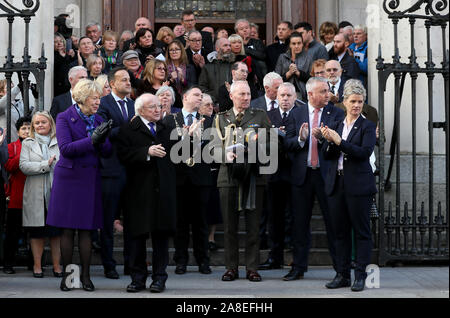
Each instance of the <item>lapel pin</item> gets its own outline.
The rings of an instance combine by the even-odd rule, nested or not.
[[[73,122],[76,120],[72,117],[71,120]]]
[[[358,127],[354,127],[355,131],[357,128]]]

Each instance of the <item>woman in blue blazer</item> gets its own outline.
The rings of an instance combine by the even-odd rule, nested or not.
[[[322,135],[327,140],[323,148],[324,159],[329,160],[329,167],[325,184],[325,191],[328,196],[331,220],[336,239],[337,275],[326,287],[331,289],[345,287],[350,287],[351,257],[352,244],[351,233],[352,227],[355,233],[356,247],[356,259],[355,280],[352,286],[351,291],[362,291],[365,285],[366,273],[366,267],[370,264],[372,244],[369,217],[370,209],[376,189],[375,180],[369,160],[376,142],[376,125],[363,117],[361,113],[366,95],[366,90],[359,80],[348,80],[344,88],[344,103],[347,115],[343,121],[338,121],[329,127],[322,127]]]

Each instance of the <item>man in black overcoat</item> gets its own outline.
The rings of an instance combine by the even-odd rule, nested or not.
[[[161,117],[161,107],[157,97],[150,94],[143,94],[136,100],[135,107],[137,117],[120,128],[117,138],[118,157],[127,170],[127,185],[125,189],[124,226],[128,228],[131,237],[129,266],[132,282],[127,288],[127,292],[138,292],[145,289],[147,276],[146,255],[146,241],[150,234],[152,239],[153,255],[153,268],[152,283],[150,287],[150,292],[162,292],[165,288],[165,282],[168,276],[166,270],[169,260],[168,238],[174,234],[176,225],[176,181],[175,168],[170,159],[170,131],[159,121]]]

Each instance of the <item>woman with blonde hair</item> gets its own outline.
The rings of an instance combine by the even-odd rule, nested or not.
[[[46,226],[45,220],[47,215],[50,200],[50,196],[53,180],[54,169],[60,155],[55,132],[55,124],[50,114],[46,111],[38,111],[33,115],[31,123],[31,130],[28,138],[23,141],[20,156],[19,167],[23,174],[27,176],[25,183],[23,194],[23,226],[28,230],[31,240],[31,247],[34,261],[33,272],[33,276],[37,278],[44,277],[41,263],[45,242],[45,238],[49,237],[51,249],[53,265],[53,273],[55,277],[62,277],[62,272],[60,265],[60,260],[61,256],[60,251],[60,230],[52,226]]]
[[[55,177],[50,200],[47,224],[62,228],[61,245],[61,251],[64,270],[64,276],[59,287],[63,291],[70,291],[66,284],[67,266],[72,263],[75,230],[78,231],[78,246],[81,263],[81,281],[83,289],[87,291],[94,291],[95,287],[90,279],[91,231],[103,228],[100,163],[100,157],[109,157],[112,152],[112,147],[107,137],[111,128],[111,122],[103,122],[103,118],[96,114],[99,107],[102,88],[97,82],[85,79],[81,79],[73,90],[73,98],[76,103],[63,112],[59,114],[56,129],[56,135],[61,154],[60,160],[55,168]]]
[[[89,55],[86,61],[86,67],[88,71],[88,77],[90,80],[94,80],[104,72],[105,66],[105,61],[102,57],[95,54],[90,54],[92,55]]]
[[[100,87],[102,87],[102,93],[101,97],[103,97],[110,94],[111,92],[111,88],[108,81],[108,76],[105,74],[101,74],[103,75],[98,76],[96,80],[95,80],[98,84],[99,82]]]
[[[338,32],[338,28],[336,24],[332,22],[327,21],[323,23],[322,23],[319,29],[319,36],[320,40],[327,50],[328,52],[332,47],[333,49],[334,41],[334,36],[339,33]]]
[[[163,86],[169,86],[173,88],[175,92],[175,103],[173,107],[182,108],[181,96],[176,89],[175,85],[172,82],[168,81],[168,77],[167,66],[165,62],[157,59],[152,59],[146,64],[142,78],[142,80],[137,80],[135,81],[137,88],[137,98],[144,93],[149,93],[155,95],[158,90]]]
[[[164,53],[167,53],[167,48],[169,44],[173,42],[176,38],[176,37],[172,30],[168,27],[165,26],[160,28],[157,34],[155,44],[158,47],[162,48],[164,51]]]

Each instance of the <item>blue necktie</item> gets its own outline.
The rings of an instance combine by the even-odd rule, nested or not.
[[[150,122],[147,124],[150,126],[150,130],[153,136],[157,135],[156,134],[156,132],[154,128],[155,124],[156,123]]]
[[[119,100],[118,103],[120,104],[123,117],[126,122],[128,119],[128,117],[125,106],[125,101],[123,100]]]
[[[193,123],[193,114],[189,114],[187,117],[188,119],[187,126],[191,126]]]

